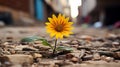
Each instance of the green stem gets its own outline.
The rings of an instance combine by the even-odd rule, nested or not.
[[[55,55],[56,51],[57,42],[57,38],[55,41],[55,45],[53,51],[53,55]]]

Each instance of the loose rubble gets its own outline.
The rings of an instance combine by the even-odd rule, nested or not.
[[[42,45],[43,44],[39,41],[36,41],[32,43],[23,43],[19,41],[16,42],[14,38],[15,37],[6,37],[6,39],[4,40],[0,39],[0,67],[45,67],[43,66],[52,67],[67,67],[71,66],[75,67],[81,65],[81,67],[86,63],[92,64],[92,62],[94,63],[98,62],[112,63],[120,63],[120,37],[119,35],[115,35],[109,34],[108,36],[100,38],[101,37],[86,35],[80,35],[78,38],[78,32],[77,34],[71,35],[70,40],[69,38],[65,38],[65,40],[61,41],[59,41],[58,45],[63,46],[74,48],[72,52],[65,51],[59,52],[55,55],[57,56],[51,57],[52,55],[52,53],[50,48]],[[52,45],[54,40],[49,39],[48,40]],[[120,65],[116,65],[117,67]],[[73,37],[74,35],[74,39]]]

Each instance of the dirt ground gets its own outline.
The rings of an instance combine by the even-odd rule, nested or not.
[[[11,36],[16,39],[17,37],[18,39],[19,41],[21,37],[22,38],[26,36],[38,35],[43,36],[49,36],[46,32],[46,31],[44,26],[39,26],[41,27],[6,27],[0,28],[0,36],[1,38],[5,38]],[[75,27],[73,31],[76,36],[83,35],[87,35],[101,37],[102,38],[103,36],[103,38],[107,36],[105,35],[111,35],[109,34],[113,35],[112,34],[120,35],[120,29],[109,30],[104,28],[105,29],[101,29],[87,28],[83,28],[76,26],[78,27]]]
[[[9,66],[13,67],[89,67],[87,66],[92,67],[120,67],[120,29],[110,29],[104,28],[100,29],[88,28],[75,27],[73,31],[75,33],[70,36],[71,37],[66,38],[66,36],[63,40],[59,40],[58,43],[67,46],[73,47],[73,49],[76,49],[71,53],[63,54],[59,56],[55,57],[51,59],[52,58],[44,58],[42,53],[38,53],[40,58],[39,63],[34,61],[37,58],[35,58],[31,61],[28,56],[26,59],[20,52],[19,55],[20,53],[19,58],[18,55],[16,59],[11,58],[11,56],[8,56],[9,55],[15,55],[14,58],[15,56],[16,58],[16,53],[8,51],[10,54],[5,53],[1,55],[0,56],[0,67],[9,67]],[[49,37],[49,34],[47,34],[44,26],[39,26],[41,27],[4,27],[0,28],[0,39],[1,43],[0,45],[5,45],[9,45],[7,41],[8,39],[12,39],[12,42],[16,44],[20,42],[22,38],[30,36],[37,36],[42,37],[46,39],[53,44],[54,38],[53,39]],[[7,56],[8,57],[10,61],[13,64],[11,65],[13,66],[9,65],[10,63],[6,64],[2,62],[6,61],[7,60],[2,61],[3,59],[1,61],[1,57]],[[113,54],[111,56],[111,53],[112,53],[116,54],[116,53],[118,54],[114,56]],[[28,51],[24,54],[27,55],[32,55],[26,53],[30,51]],[[2,48],[3,50],[4,51],[6,50],[3,48],[8,47],[8,46],[5,46],[6,47]],[[69,59],[64,58],[63,56],[67,57],[67,58]],[[25,59],[27,63],[24,63]],[[105,51],[106,51],[105,53],[101,53]],[[24,45],[22,46],[26,46],[28,45]],[[98,52],[94,52],[96,50]],[[109,51],[110,53],[109,53],[106,52]],[[10,48],[12,45],[9,46]],[[81,55],[81,54],[85,54],[83,55]],[[33,54],[32,57],[33,59]],[[68,58],[69,57],[70,55],[70,58]],[[93,49],[95,48],[95,50]],[[15,51],[14,49],[13,51]],[[63,58],[60,58],[61,57]]]

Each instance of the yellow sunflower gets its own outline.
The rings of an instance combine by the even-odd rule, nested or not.
[[[59,14],[57,18],[55,15],[52,15],[52,18],[48,18],[49,22],[46,22],[46,27],[48,34],[49,32],[51,37],[56,37],[56,39],[61,39],[64,37],[62,36],[67,36],[67,38],[70,34],[74,33],[70,31],[74,28],[72,26],[73,22],[69,22],[69,18],[65,18],[65,16],[60,14]]]

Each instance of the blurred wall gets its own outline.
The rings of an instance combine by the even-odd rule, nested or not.
[[[98,21],[102,22],[103,24],[103,25],[107,26],[108,25],[112,25],[116,23],[118,21],[120,21],[120,0],[82,0],[81,12],[81,16],[79,17],[82,17],[82,20],[86,20],[84,19],[89,18],[89,21],[88,22],[92,24],[93,24]]]
[[[30,6],[29,8],[30,2],[30,0],[0,0],[0,5],[9,7],[14,9],[17,10],[28,12],[30,12],[30,8],[29,10]]]
[[[13,24],[21,25],[22,23],[22,25],[25,24],[33,23],[34,21],[33,22],[34,14],[34,5],[33,7],[34,3],[33,1],[35,0],[0,0],[0,12],[2,12],[11,13],[13,20]]]
[[[82,0],[82,9],[81,7],[82,12],[81,10],[82,14],[81,14],[84,18],[86,16],[95,8],[96,4],[96,0]]]
[[[59,13],[65,14],[66,16],[70,16],[70,6],[68,1],[70,0],[45,0],[47,4],[51,6],[53,9],[55,11]]]

